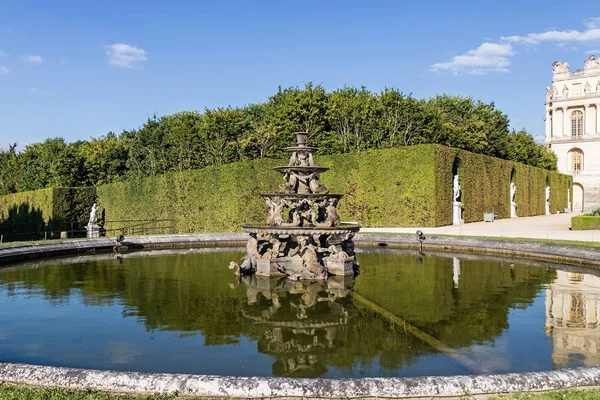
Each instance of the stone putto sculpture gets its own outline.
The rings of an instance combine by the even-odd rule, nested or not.
[[[351,223],[342,223],[336,208],[342,195],[330,193],[326,186],[319,183],[320,174],[329,169],[316,165],[312,154],[318,149],[306,145],[307,132],[296,133],[297,145],[286,149],[291,155],[287,166],[273,168],[283,175],[284,182],[274,194],[261,194],[268,208],[268,215],[264,224],[242,224],[242,230],[250,234],[245,255],[241,267],[234,263],[230,264],[230,269],[243,275],[254,273],[258,276],[280,276],[284,275],[293,280],[322,280],[331,275],[353,275],[358,272],[359,265],[354,253],[353,235],[360,230],[360,225]]]

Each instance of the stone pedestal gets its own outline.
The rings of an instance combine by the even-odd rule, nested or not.
[[[464,223],[464,221],[462,218],[462,211],[463,203],[461,202],[457,201],[453,202],[453,225],[458,225]]]
[[[101,227],[96,224],[92,225],[88,225],[86,228],[87,231],[86,236],[88,238],[98,238],[99,236],[100,228]]]
[[[512,203],[511,201],[511,218],[513,218],[517,217],[517,211],[516,213],[517,207],[517,203],[513,201]]]
[[[546,215],[550,215],[550,203],[548,202],[546,202],[546,212],[545,210]]]
[[[354,271],[353,267],[354,261],[354,257],[342,258],[338,258],[324,257],[325,266],[329,274],[336,276],[343,276],[354,275]]]
[[[280,257],[282,258],[266,259],[256,259],[257,265],[256,275],[265,277],[278,276],[285,276],[294,273],[301,273],[303,270],[303,263],[301,257]],[[281,271],[285,271],[285,273]]]

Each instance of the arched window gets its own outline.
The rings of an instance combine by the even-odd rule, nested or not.
[[[583,169],[583,152],[579,149],[574,149],[570,151],[569,150],[570,162],[570,170],[573,174],[577,174],[581,172]]]
[[[576,110],[571,113],[571,124],[572,136],[579,136],[583,135],[583,112]]]

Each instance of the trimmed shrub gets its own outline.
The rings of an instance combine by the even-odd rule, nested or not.
[[[600,216],[581,215],[579,216],[575,216],[571,218],[571,230],[600,230]]]

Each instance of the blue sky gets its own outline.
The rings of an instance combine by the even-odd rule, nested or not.
[[[290,0],[234,1],[50,1],[0,0],[0,145],[15,141],[23,145],[58,136],[73,141],[139,127],[148,116],[229,105],[238,106],[263,101],[276,92],[278,86],[301,86],[310,80],[331,90],[347,85],[364,85],[374,92],[391,86],[421,98],[443,93],[471,96],[487,102],[492,101],[509,116],[513,128],[525,128],[538,138],[543,136],[545,86],[551,82],[551,63],[557,60],[568,61],[572,70],[581,68],[590,51],[600,55],[600,8],[597,0],[579,0],[575,6],[563,1],[383,1],[294,1]]]

